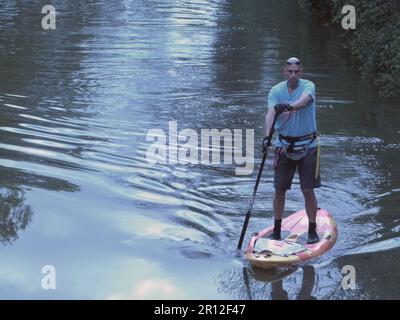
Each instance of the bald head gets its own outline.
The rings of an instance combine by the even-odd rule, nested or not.
[[[300,79],[303,70],[301,61],[297,58],[295,57],[291,57],[285,62],[284,69],[284,73],[285,77],[288,81],[289,86],[293,88],[297,87],[299,79]]]
[[[301,61],[297,58],[296,57],[292,57],[288,59],[287,59],[285,63],[285,65],[299,65],[299,66],[301,65]]]

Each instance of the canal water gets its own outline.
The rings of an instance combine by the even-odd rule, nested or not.
[[[12,299],[399,299],[400,225],[400,176],[399,165],[400,107],[379,98],[370,82],[362,81],[355,62],[341,48],[342,38],[306,19],[293,1],[173,0],[70,1],[55,0],[56,30],[42,30],[42,1],[2,1],[0,33],[0,190],[1,204],[0,227],[0,298]],[[321,135],[321,174],[323,186],[316,191],[319,205],[333,214],[338,224],[339,237],[335,246],[324,256],[293,269],[272,273],[253,270],[236,248],[261,158],[260,143],[262,139],[267,96],[270,88],[282,79],[282,61],[291,56],[299,56],[305,67],[303,77],[316,83],[318,128]],[[245,245],[252,233],[272,223],[273,160],[269,155],[246,235]],[[200,143],[202,130],[223,130],[234,138],[236,151],[243,147],[246,163],[221,157],[218,161],[200,161],[200,154],[209,147]],[[285,215],[304,208],[297,176],[286,200]],[[198,146],[197,162],[185,163],[184,137],[177,141],[173,136],[174,130],[184,136],[189,133]],[[348,290],[342,281],[350,269],[355,271],[354,286]],[[158,159],[150,156],[156,142],[161,146]],[[234,151],[228,144],[224,149],[230,155]],[[55,284],[55,289],[44,289]]]

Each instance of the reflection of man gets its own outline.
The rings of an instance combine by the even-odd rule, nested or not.
[[[316,298],[311,295],[315,282],[315,271],[313,266],[309,265],[303,267],[303,273],[302,286],[297,296],[297,300],[316,300]],[[289,300],[288,294],[286,290],[284,290],[283,285],[283,279],[271,283],[271,300]]]
[[[272,282],[271,285],[271,300],[289,300],[288,294],[286,290],[283,289],[283,281],[281,278],[280,280]]]
[[[301,187],[305,201],[305,206],[309,221],[308,238],[308,244],[320,241],[316,231],[317,200],[313,189],[321,186],[319,172],[317,145],[316,109],[315,98],[315,87],[312,82],[301,78],[302,72],[302,66],[300,60],[294,57],[287,60],[284,69],[284,74],[287,80],[275,85],[270,91],[268,98],[268,111],[266,117],[266,136],[268,136],[276,113],[278,114],[275,130],[279,135],[275,142],[275,166],[274,183],[275,191],[273,203],[275,220],[272,238],[279,241],[281,237],[281,224],[285,201],[286,191],[291,188],[291,184],[297,167],[298,169]],[[268,139],[264,138],[263,148],[271,147],[267,144]]]
[[[303,280],[302,287],[297,297],[298,300],[318,300],[313,296],[311,295],[315,282],[315,271],[313,266],[309,265],[303,267]]]

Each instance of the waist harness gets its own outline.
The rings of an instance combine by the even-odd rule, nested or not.
[[[313,132],[313,133],[306,135],[297,137],[293,137],[285,136],[281,134],[279,134],[279,139],[284,145],[285,143],[281,140],[285,140],[289,145],[286,150],[288,151],[286,152],[293,152],[293,151],[295,147],[295,143],[298,142],[310,140],[309,144],[311,144],[317,137],[317,132]]]

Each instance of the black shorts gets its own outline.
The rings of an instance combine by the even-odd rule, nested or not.
[[[286,190],[291,189],[292,181],[297,167],[298,169],[301,189],[313,189],[321,186],[321,182],[318,165],[318,155],[317,148],[310,148],[306,156],[300,160],[296,161],[288,159],[281,148],[275,148],[275,162],[274,185],[275,189]]]

